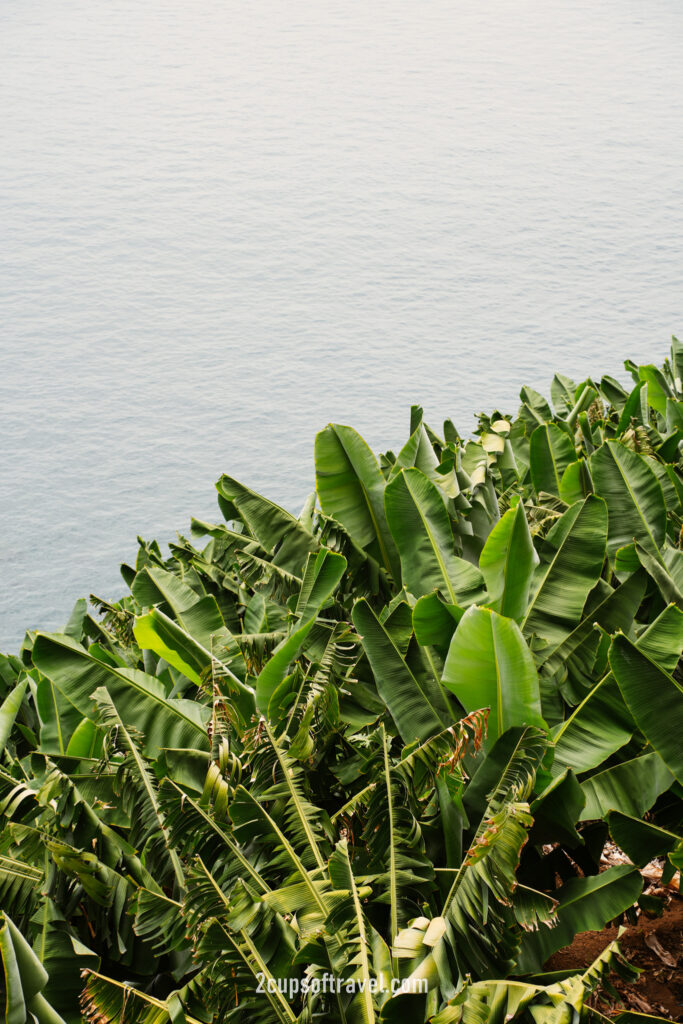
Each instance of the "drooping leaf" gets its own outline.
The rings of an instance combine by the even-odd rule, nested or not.
[[[364,549],[376,545],[378,560],[395,578],[399,579],[399,565],[394,543],[386,521],[384,506],[385,483],[374,455],[357,432],[348,426],[330,424],[315,436],[316,486],[321,506],[324,512],[339,521],[358,545]]]
[[[339,583],[347,564],[346,559],[341,555],[324,549],[308,559],[296,608],[297,621],[291,632],[278,644],[260,673],[255,683],[256,705],[261,713],[267,715],[270,702],[285,677],[288,667],[300,651],[314,626],[316,617],[331,597]]]
[[[70,638],[59,634],[37,634],[33,652],[34,663],[43,674],[47,676],[68,701],[83,715],[91,718],[96,712],[91,695],[101,686],[108,690],[116,701],[123,720],[141,730],[145,737],[145,749],[150,754],[164,746],[205,748],[208,742],[204,723],[210,711],[197,702],[180,699],[168,699],[163,684],[154,677],[135,669],[123,669],[99,660]]]
[[[35,700],[40,722],[40,741],[39,748],[42,752],[50,754],[65,753],[73,736],[83,720],[83,715],[61,692],[49,678],[43,676],[36,685]]]
[[[458,606],[449,604],[441,599],[437,593],[422,596],[414,606],[412,616],[412,624],[416,639],[421,646],[433,646],[443,649],[445,653],[449,645],[457,624],[460,620],[464,612]]]
[[[680,843],[683,837],[675,834],[654,824],[623,813],[617,810],[612,810],[607,817],[611,838],[638,867],[645,867],[650,861],[671,851]]]
[[[584,772],[596,767],[629,742],[635,729],[635,723],[625,704],[614,676],[610,672],[554,731],[555,742],[553,772],[558,773],[569,767],[575,772]]]
[[[607,533],[607,508],[600,498],[591,495],[567,510],[550,530],[540,550],[540,561],[531,583],[529,605],[523,624],[525,633],[535,632],[555,646],[562,642],[580,622],[585,601],[600,576],[604,559]]]
[[[454,554],[454,540],[449,516],[438,488],[420,471],[414,468],[403,470],[387,485],[385,499],[386,517],[399,553],[404,586],[417,598],[438,589],[454,604],[463,605],[472,603],[484,595],[483,578],[475,566]]]
[[[609,922],[634,904],[642,889],[642,878],[638,870],[630,865],[620,865],[610,868],[598,875],[572,879],[554,895],[559,901],[555,926],[525,933],[515,974],[537,973],[553,953],[570,943],[574,935],[580,932],[601,930]]]
[[[211,665],[211,653],[203,647],[183,630],[180,626],[158,609],[152,611],[135,619],[134,634],[141,649],[153,651],[198,685],[201,680],[201,674]]]
[[[628,742],[636,729],[636,724],[626,704],[613,674],[609,673],[590,692],[565,721],[554,730],[555,750],[554,773],[570,766],[575,772],[583,772],[596,767]],[[673,671],[678,661],[683,642],[683,614],[675,606],[668,606],[640,635],[636,641],[636,647],[665,670]],[[611,624],[612,628],[628,628],[628,621],[617,621],[626,612],[634,594],[636,598],[643,593],[641,584],[634,575],[610,596],[602,607],[611,606],[609,614],[600,613],[603,625]],[[628,596],[617,604],[616,598],[623,590]],[[564,644],[559,653],[565,650]]]
[[[640,632],[635,642],[637,649],[646,656],[665,672],[672,674],[676,668],[683,652],[683,611],[674,605],[669,605],[651,622]]]
[[[567,467],[575,458],[575,449],[569,436],[554,423],[546,423],[537,427],[530,439],[530,467],[533,484],[537,493],[545,492],[560,496],[562,477]]]
[[[638,817],[642,816],[673,783],[672,774],[658,754],[653,752],[623,762],[592,775],[580,784],[586,801],[581,817],[582,821],[603,818],[613,809]]]
[[[623,635],[617,635],[612,642],[609,657],[611,667],[625,701],[636,722],[655,750],[679,782],[683,782],[683,742],[683,687],[672,677],[665,672]]]
[[[243,522],[249,531],[268,553],[274,554],[273,562],[297,574],[302,570],[309,552],[316,550],[317,541],[301,522],[284,509],[241,484],[232,477],[223,475],[217,484],[218,492],[227,504]]]
[[[310,618],[316,616],[329,601],[340,582],[347,567],[347,561],[344,556],[326,549],[322,549],[315,556],[310,555],[304,574],[301,588],[296,605],[295,613],[301,622],[305,622]]]
[[[577,627],[556,646],[550,646],[539,653],[538,659],[541,664],[550,658],[560,659],[565,662],[590,636],[597,625],[609,633],[629,629],[634,621],[645,592],[646,580],[642,571],[633,574],[619,586],[612,588],[601,579],[589,595],[582,612],[582,618]]]
[[[392,716],[404,741],[409,743],[417,739],[422,740],[442,730],[444,726],[451,724],[452,718],[442,692],[434,680],[427,677],[419,680],[414,676],[389,635],[367,602],[361,599],[353,608],[353,622],[361,637],[365,651],[373,671],[378,691]]]
[[[582,840],[575,826],[585,805],[585,796],[573,772],[565,768],[539,795],[531,805],[531,812],[534,818],[533,834],[536,842],[558,841],[567,842],[571,846],[579,846]]]
[[[655,473],[648,464],[648,460],[639,454],[614,441],[608,441],[591,456],[590,463],[596,493],[606,501],[609,519],[609,526],[607,547],[610,558],[614,558],[618,549],[636,540],[651,554],[657,556],[665,538],[666,510],[663,494]]]
[[[569,464],[564,471],[560,483],[559,495],[566,504],[571,505],[577,501],[582,500],[593,490],[588,464],[585,459],[579,459]]]
[[[159,604],[167,605],[180,627],[205,649],[209,650],[212,646],[212,638],[224,634],[226,624],[215,597],[209,594],[202,596],[173,574],[157,566],[148,565],[137,573],[130,589],[142,608],[150,608]],[[245,541],[249,539],[245,534]]]

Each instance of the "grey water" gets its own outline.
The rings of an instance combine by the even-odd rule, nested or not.
[[[134,559],[137,534],[166,541],[189,529],[190,516],[218,518],[213,482],[226,471],[295,511],[313,486],[313,434],[330,420],[354,424],[376,449],[399,446],[407,437],[410,403],[419,402],[435,427],[448,415],[466,432],[479,409],[514,411],[523,382],[546,390],[553,373],[623,375],[623,358],[662,362],[671,333],[683,331],[683,8],[677,0],[348,0],[194,0],[2,0],[0,15],[0,648],[16,648],[26,628],[58,628],[79,595],[118,596],[123,590],[118,564]]]

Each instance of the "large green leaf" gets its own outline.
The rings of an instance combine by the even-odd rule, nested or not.
[[[41,752],[52,755],[66,753],[72,739],[85,719],[82,713],[54,684],[50,678],[40,678],[35,690],[35,702],[40,721],[40,741],[39,748]]]
[[[314,618],[310,618],[300,625],[278,644],[257,678],[255,686],[256,700],[256,706],[261,714],[268,715],[269,705],[278,687],[285,678],[288,668],[301,650],[315,622]]]
[[[199,595],[189,585],[167,570],[155,565],[149,564],[139,571],[136,575],[131,586],[131,592],[140,605],[144,608],[161,603],[167,603],[178,620],[185,609],[190,607],[199,599]]]
[[[624,702],[614,676],[610,673],[597,685],[573,711],[570,716],[554,730],[555,743],[553,773],[558,775],[564,768],[570,768],[577,773],[587,771],[603,763],[607,758],[629,742],[635,730],[635,723]]]
[[[404,741],[424,740],[453,722],[452,717],[441,689],[430,676],[418,680],[411,671],[387,631],[366,601],[361,599],[353,608],[353,622],[361,637],[364,649],[373,672],[379,694],[389,710]]]
[[[82,972],[87,969],[98,969],[101,960],[71,932],[63,915],[51,899],[47,899],[39,912],[40,930],[33,947],[48,975],[48,981],[42,993],[52,1008],[70,1024],[81,1024],[82,1019],[79,1003],[79,998],[83,987]]]
[[[326,549],[322,549],[315,555],[310,555],[304,573],[301,590],[298,597],[295,613],[302,623],[317,615],[330,600],[341,580],[347,567],[347,562],[344,556]]]
[[[356,543],[363,548],[375,548],[379,561],[395,578],[399,579],[399,565],[394,543],[386,522],[384,503],[385,482],[374,455],[359,434],[350,427],[331,423],[317,434],[315,441],[316,486],[322,510],[342,524]]]
[[[602,578],[589,596],[583,609],[581,622],[555,647],[549,647],[538,653],[538,660],[541,664],[550,658],[565,662],[591,635],[597,625],[601,626],[607,633],[630,629],[644,595],[647,581],[642,571],[633,574],[619,586],[612,588]]]
[[[551,383],[551,399],[557,416],[565,419],[575,404],[575,399],[577,388],[573,380],[560,373],[556,373]]]
[[[437,488],[419,469],[403,469],[388,485],[385,494],[386,517],[400,555],[403,584],[416,598],[439,589],[452,603],[461,605],[472,603],[484,595],[483,579],[476,567],[455,555],[451,523],[442,495]]]
[[[566,767],[539,795],[531,805],[530,809],[534,819],[533,837],[535,842],[567,842],[571,847],[580,845],[582,840],[575,826],[585,805],[585,796],[573,772]]]
[[[560,482],[560,497],[566,504],[570,505],[586,497],[592,490],[592,484],[586,460],[582,458],[570,463],[565,469]]]
[[[434,646],[446,652],[457,624],[463,616],[463,609],[458,606],[446,602],[436,593],[422,596],[416,603],[412,612],[412,625],[417,642],[422,646]]]
[[[665,544],[658,556],[650,553],[638,541],[617,550],[615,562],[615,570],[619,575],[626,572],[637,571],[639,565],[648,573],[656,587],[665,601],[674,603],[683,609],[683,552]]]
[[[416,467],[428,476],[435,476],[438,465],[438,461],[424,425],[421,419],[412,432],[409,439],[397,455],[396,461],[389,475],[389,481],[403,468]]]
[[[618,635],[613,640],[609,656],[610,664],[628,708],[639,727],[678,781],[683,783],[683,687],[623,635]]]
[[[569,436],[554,423],[545,423],[536,428],[530,438],[530,468],[533,485],[537,493],[545,492],[560,496],[562,476],[569,464],[575,460],[576,454],[574,446]]]
[[[540,549],[540,561],[531,584],[529,605],[523,624],[524,632],[537,634],[556,646],[570,634],[582,618],[582,611],[588,595],[600,576],[604,559],[607,534],[607,511],[604,501],[590,494],[585,500],[570,507],[552,527]]]
[[[134,634],[137,642],[142,650],[151,650],[172,665],[196,684],[201,683],[201,675],[211,664],[211,654],[171,619],[158,609],[152,611],[135,619]]]
[[[487,707],[491,709],[488,722],[488,736],[490,743],[512,726],[529,725],[545,726],[541,711],[539,681],[533,658],[516,622],[489,609],[471,607],[463,616],[451,641],[443,673],[443,684],[453,693],[468,712]]]
[[[639,366],[639,378],[647,383],[647,398],[648,404],[664,417],[666,415],[667,399],[671,397],[671,390],[663,374],[657,367],[652,364]]]
[[[533,545],[523,503],[519,500],[514,508],[509,509],[494,527],[488,537],[481,554],[479,564],[488,592],[488,602],[493,609],[501,614],[520,621],[524,617],[528,604],[529,589],[535,568],[540,561]]]
[[[90,719],[84,717],[72,734],[66,749],[66,755],[72,758],[81,759],[93,759],[103,754],[104,730]]]
[[[97,714],[91,695],[100,687],[107,689],[115,700],[123,721],[141,731],[145,737],[145,749],[150,757],[162,747],[187,747],[205,749],[208,745],[205,723],[209,716],[209,709],[194,701],[167,698],[163,684],[154,677],[138,670],[121,668],[99,660],[68,636],[57,634],[37,634],[33,652],[34,664],[84,716],[92,718]]]
[[[527,433],[530,435],[537,425],[549,422],[554,418],[547,400],[532,388],[528,386],[523,386],[520,391],[520,398],[523,403],[520,412],[527,425]]]
[[[683,650],[683,611],[674,605],[670,605],[666,608],[648,625],[639,633],[635,646],[661,669],[670,674],[676,669]]]
[[[17,716],[21,707],[28,684],[28,677],[25,677],[16,683],[15,687],[8,695],[0,706],[0,752],[6,746]]]
[[[554,730],[555,748],[554,774],[569,766],[576,772],[583,772],[596,767],[628,742],[636,729],[636,724],[612,673],[608,673],[590,692],[565,721]],[[683,643],[683,613],[673,605],[663,611],[637,638],[636,647],[665,670],[673,671],[678,661]],[[641,586],[634,587],[636,577],[632,577],[606,600],[613,606],[608,617],[602,611],[600,617],[607,628],[608,618],[614,628],[628,628],[629,623],[616,621],[616,598],[622,591],[630,593],[619,607],[619,614],[627,611],[631,590],[635,596],[643,592]],[[559,653],[564,651],[564,644]]]
[[[645,457],[614,441],[608,441],[591,456],[590,462],[596,493],[606,500],[609,518],[608,551],[611,558],[615,556],[618,549],[636,540],[651,554],[657,556],[665,538],[666,512],[664,497],[657,477]]]
[[[615,810],[608,815],[608,824],[612,839],[638,867],[644,867],[653,859],[671,851],[682,841],[682,837],[654,824]]]
[[[515,974],[537,973],[553,953],[570,943],[578,932],[603,930],[604,926],[635,903],[642,889],[642,878],[638,870],[630,865],[617,865],[597,875],[572,879],[555,894],[559,902],[555,927],[525,932]]]
[[[639,817],[649,810],[661,794],[671,787],[673,780],[672,774],[657,753],[652,752],[605,769],[582,782],[581,786],[586,802],[580,820],[603,819],[612,809]]]
[[[65,1024],[64,1020],[41,994],[48,982],[48,975],[40,961],[18,929],[4,911],[0,916],[0,957],[4,971],[5,1019],[6,1024],[25,1024],[32,1019],[39,1024]]]

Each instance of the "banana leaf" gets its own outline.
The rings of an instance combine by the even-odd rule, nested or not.
[[[484,707],[491,708],[488,723],[488,746],[510,727],[525,725],[546,726],[541,711],[539,680],[533,657],[515,621],[488,609],[473,607],[465,612],[452,639],[444,667],[443,682],[468,712]]]
[[[637,869],[630,865],[617,865],[597,875],[572,879],[554,894],[558,901],[556,920],[552,928],[542,928],[524,934],[515,974],[527,974],[539,972],[552,954],[570,943],[575,935],[581,932],[602,930],[607,924],[634,904],[641,892],[643,884],[642,878]]]
[[[378,691],[394,720],[404,742],[409,743],[415,740],[424,740],[451,724],[453,717],[439,684],[429,675],[420,680],[412,673],[387,631],[366,601],[361,599],[354,607],[352,615],[354,624],[359,633],[376,681]]]
[[[634,719],[643,733],[677,780],[683,783],[683,688],[674,678],[664,671],[623,635],[617,635],[612,642],[609,657],[611,667],[625,701]]]
[[[536,633],[554,647],[558,646],[579,624],[586,599],[600,576],[604,559],[607,534],[607,508],[600,498],[591,495],[583,501],[571,506],[551,528],[540,549],[540,560],[531,583],[529,604],[522,626],[524,633]]]
[[[385,497],[386,518],[399,552],[403,585],[417,598],[439,589],[451,603],[462,606],[473,603],[484,596],[485,591],[483,578],[477,568],[454,554],[454,541],[450,518],[446,509],[442,493],[419,469],[403,469],[387,486]]]
[[[393,539],[386,522],[384,507],[385,482],[374,455],[359,434],[350,427],[332,423],[315,436],[316,487],[322,511],[341,522],[358,546],[369,550],[396,580],[400,575],[399,562]]]
[[[519,500],[514,508],[509,509],[491,531],[480,556],[479,567],[484,577],[488,593],[487,602],[494,611],[518,621],[523,620],[528,604],[529,591],[535,567],[540,563],[531,538],[523,503]]]
[[[658,557],[665,538],[666,528],[666,510],[663,493],[656,475],[643,456],[614,441],[608,441],[591,456],[590,465],[596,492],[606,502],[609,516],[608,553],[613,559],[618,549],[636,540],[652,555]]]
[[[142,731],[145,737],[145,751],[151,757],[163,747],[188,747],[206,749],[208,742],[205,724],[209,716],[209,709],[194,701],[167,698],[163,684],[153,676],[135,669],[125,669],[100,661],[79,644],[64,634],[37,634],[33,652],[34,664],[83,716],[96,719],[97,713],[91,694],[101,686],[110,691],[125,722]]]

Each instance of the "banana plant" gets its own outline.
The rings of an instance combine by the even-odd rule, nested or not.
[[[351,427],[329,424],[315,439],[316,490],[297,516],[226,475],[216,484],[222,524],[193,520],[190,538],[179,536],[165,558],[158,544],[141,540],[135,564],[121,566],[129,593],[119,601],[79,600],[62,632],[28,634],[19,653],[0,660],[0,863],[2,990],[8,1020],[127,1022],[308,1021],[316,1014],[338,1022],[412,1020],[601,1020],[592,1000],[612,969],[626,971],[616,947],[573,977],[550,981],[542,972],[547,958],[579,932],[620,918],[641,898],[641,868],[652,856],[665,857],[667,878],[680,868],[683,839],[682,689],[683,607],[683,346],[675,339],[663,368],[627,362],[631,390],[610,376],[577,383],[557,374],[550,400],[523,387],[519,411],[482,414],[468,438],[446,420],[440,437],[413,406],[407,443],[377,457]],[[601,872],[599,855],[609,834],[633,864]],[[332,992],[320,988],[328,976],[340,983]]]

